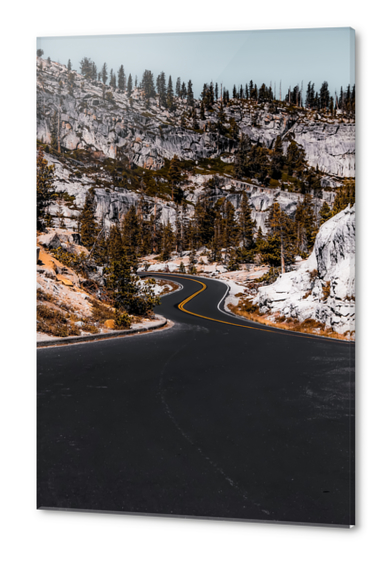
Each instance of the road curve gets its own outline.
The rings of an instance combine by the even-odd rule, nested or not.
[[[225,295],[225,285],[217,281],[170,274],[151,274],[178,280],[183,290],[165,296],[156,311],[174,322],[172,329],[142,335],[38,351],[38,507],[92,510],[334,525],[353,525],[354,518],[354,344],[259,326],[245,320],[226,315],[218,305]]]

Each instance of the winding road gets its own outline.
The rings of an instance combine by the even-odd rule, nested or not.
[[[183,289],[164,297],[156,311],[175,323],[172,328],[133,336],[38,350],[38,508],[93,510],[134,513],[349,526],[354,523],[354,344],[264,327],[225,313],[221,304],[227,287],[219,281],[167,274],[160,276],[178,281]]]

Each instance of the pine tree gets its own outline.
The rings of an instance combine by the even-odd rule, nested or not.
[[[137,264],[137,260],[140,254],[140,250],[142,243],[142,234],[138,218],[135,207],[132,205],[124,217],[122,231],[122,236],[123,248],[128,262],[133,268],[135,271]]]
[[[156,94],[153,75],[151,71],[149,70],[145,70],[143,74],[142,81],[142,89],[143,89],[146,100],[148,100],[156,95]]]
[[[332,214],[335,215],[347,207],[348,205],[353,206],[355,203],[355,180],[352,178],[348,178],[343,181],[343,185],[338,190],[334,201]]]
[[[59,140],[58,119],[58,112],[56,109],[50,121],[50,136],[51,140],[50,143],[51,147],[55,149],[56,151],[58,148]]]
[[[129,75],[127,85],[127,97],[130,98],[131,96],[133,87],[132,86],[132,77],[130,73]]]
[[[181,97],[182,99],[186,99],[187,95],[187,91],[185,82],[183,82],[181,88]]]
[[[326,201],[325,200],[319,212],[320,218],[320,226],[325,222],[331,218],[332,214],[330,207]]]
[[[176,83],[176,87],[175,92],[176,90],[176,95],[179,99],[181,96],[181,81],[180,77],[178,77]]]
[[[69,73],[72,69],[72,64],[70,58],[68,61],[67,68],[67,69]]]
[[[187,90],[187,102],[189,106],[193,106],[194,104],[194,98],[192,86],[192,82],[193,81],[189,80]]]
[[[85,57],[81,60],[80,65],[80,69],[81,73],[86,79],[91,80],[93,79],[93,63],[91,59],[86,57]]]
[[[108,76],[107,63],[104,63],[102,68],[101,75],[102,81],[105,86],[107,81]]]
[[[243,249],[248,250],[252,249],[253,243],[254,231],[255,223],[252,218],[251,213],[251,209],[249,203],[249,199],[247,193],[243,191],[238,213],[238,219],[239,237],[242,244]]]
[[[97,68],[95,63],[93,62],[92,61],[91,76],[91,80],[97,80]]]
[[[180,203],[183,195],[182,191],[179,187],[179,183],[181,180],[181,172],[177,155],[174,155],[173,159],[171,160],[168,175],[169,184],[171,189],[172,200],[175,202]]]
[[[162,236],[162,242],[161,257],[164,262],[170,259],[174,243],[174,234],[171,227],[169,220],[168,223],[163,227]]]
[[[123,65],[121,65],[118,72],[118,89],[123,92],[125,91],[125,87],[126,81],[125,73]]]
[[[49,167],[47,160],[44,159],[42,147],[40,145],[37,158],[37,230],[44,230],[47,214],[46,210],[55,197],[55,188],[54,184],[55,178],[55,165],[50,165]]]
[[[328,84],[325,80],[321,86],[319,99],[320,101],[320,108],[323,109],[329,109],[330,95],[328,87]]]
[[[171,74],[169,77],[167,89],[166,102],[167,107],[171,112],[174,108],[174,97],[172,81]]]
[[[167,106],[166,105],[166,84],[165,73],[162,71],[157,78],[157,82],[156,83],[157,87],[157,91],[159,95],[159,105],[163,107]]]
[[[80,214],[80,231],[82,244],[89,250],[91,249],[95,241],[98,231],[98,227],[95,215],[95,192],[94,188],[90,188],[86,194],[84,206]]]

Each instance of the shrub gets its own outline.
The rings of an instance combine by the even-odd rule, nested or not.
[[[116,310],[115,315],[115,329],[129,329],[131,326],[131,322],[132,320],[130,316],[129,316],[127,312],[123,312],[119,311]]]

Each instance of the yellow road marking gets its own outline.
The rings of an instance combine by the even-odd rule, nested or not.
[[[248,326],[221,320],[201,315],[188,310],[183,306],[193,299],[207,288],[206,284],[198,280],[188,277],[179,276],[174,274],[163,274],[155,273],[155,275],[162,275],[171,276],[183,279],[188,279],[202,285],[201,289],[187,298],[178,305],[178,309],[188,314],[205,319],[216,322],[239,327],[271,333],[277,333],[280,335],[292,335],[296,337],[301,337],[315,340],[320,337],[339,343],[352,343],[345,340],[340,340],[323,336],[310,336],[301,332],[297,333],[279,328],[275,328],[271,330],[259,327]]]

